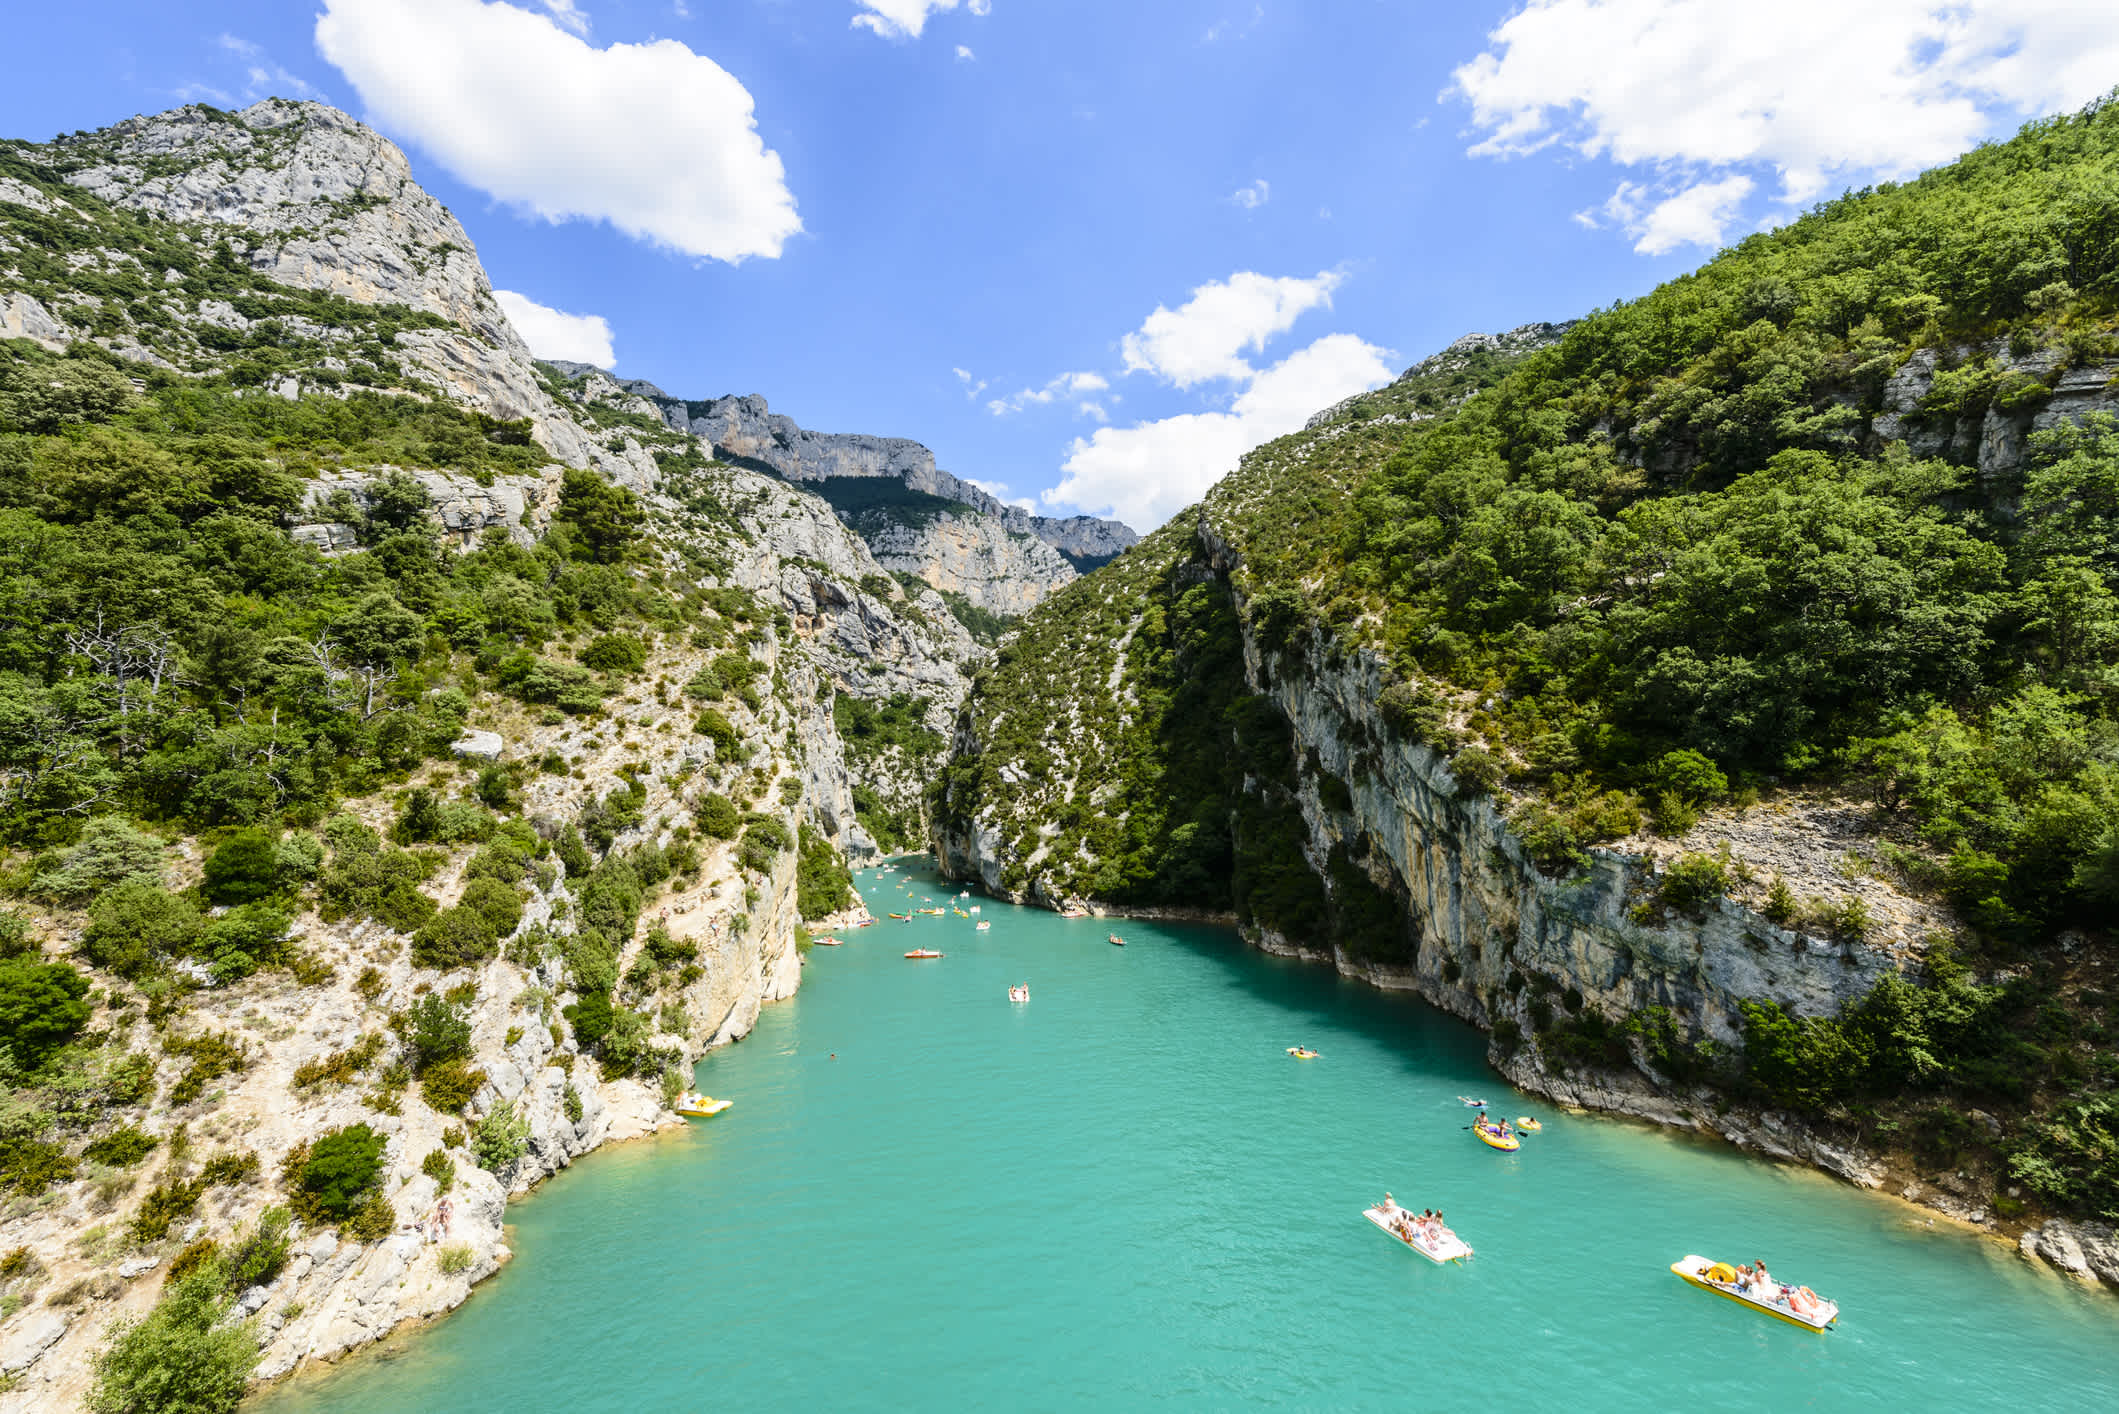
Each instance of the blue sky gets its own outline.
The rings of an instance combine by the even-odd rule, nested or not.
[[[470,230],[497,288],[607,325],[616,370],[690,397],[757,391],[807,427],[916,437],[948,468],[1056,513],[1117,511],[1143,530],[1195,498],[1247,446],[1469,332],[1564,317],[1640,293],[1748,231],[1846,186],[1918,170],[2038,113],[2077,105],[2119,83],[2119,9],[2101,0],[1789,0],[1770,8],[1708,0],[1131,0],[515,0],[239,0],[185,4],[79,0],[10,17],[18,60],[0,97],[0,134],[39,139],[196,99],[232,107],[269,94],[320,98],[377,123]],[[582,352],[583,328],[533,313],[521,322],[540,353]]]

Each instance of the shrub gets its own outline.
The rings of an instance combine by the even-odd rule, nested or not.
[[[471,1133],[470,1146],[479,1166],[489,1171],[500,1171],[520,1159],[528,1150],[529,1124],[512,1103],[501,1103],[480,1120]]]
[[[1658,795],[1670,795],[1691,806],[1702,806],[1722,800],[1728,794],[1728,781],[1723,772],[1709,759],[1697,751],[1681,749],[1665,753],[1650,767],[1650,784]]]
[[[0,912],[0,959],[11,959],[19,957],[42,957],[42,945],[29,920],[21,914],[9,910]]]
[[[385,1145],[383,1138],[363,1122],[329,1132],[306,1147],[291,1152],[287,1164],[292,1169],[300,1156],[291,1185],[294,1210],[307,1219],[319,1222],[343,1221],[359,1210],[380,1180]]]
[[[245,1043],[224,1033],[203,1032],[192,1037],[164,1037],[163,1048],[166,1054],[189,1057],[191,1064],[170,1091],[170,1103],[182,1105],[198,1098],[208,1083],[224,1075],[242,1070],[247,1066],[249,1055]]]
[[[452,1244],[441,1247],[437,1255],[437,1268],[443,1276],[453,1276],[461,1274],[470,1268],[473,1258],[471,1248],[466,1244]]]
[[[36,875],[34,887],[39,894],[61,904],[80,905],[111,886],[130,881],[157,882],[165,842],[118,817],[102,816],[90,820],[83,826],[78,843],[61,856],[53,867]]]
[[[729,762],[738,759],[741,746],[741,737],[729,719],[717,709],[709,708],[701,712],[694,722],[694,732],[708,738],[715,748],[715,759],[720,762]]]
[[[822,918],[846,908],[854,898],[850,874],[843,859],[828,837],[806,825],[800,830],[801,850],[798,866],[797,889],[798,912],[806,919]]]
[[[252,828],[239,831],[222,842],[204,864],[200,893],[211,903],[229,905],[251,903],[269,897],[277,891],[279,879],[279,859],[275,839],[264,830]]]
[[[438,1194],[446,1194],[453,1185],[455,1177],[455,1164],[445,1149],[438,1148],[430,1151],[421,1164],[421,1172],[435,1181]]]
[[[644,668],[648,653],[646,644],[637,636],[626,633],[601,634],[590,641],[579,655],[582,665],[599,672],[626,675],[637,674]]]
[[[286,1207],[273,1205],[263,1212],[255,1229],[236,1238],[223,1261],[227,1290],[232,1293],[240,1293],[252,1287],[268,1284],[284,1269],[292,1252],[288,1233],[292,1215]]]
[[[411,949],[413,962],[420,967],[444,971],[475,964],[490,958],[498,952],[498,938],[486,916],[476,909],[457,906],[440,912],[415,933]],[[474,882],[491,884],[490,879]]]
[[[779,854],[790,848],[793,843],[784,824],[775,818],[764,816],[753,816],[746,827],[738,851],[738,859],[743,868],[761,874],[770,872]]]
[[[295,831],[282,838],[275,847],[275,866],[278,879],[282,886],[293,883],[305,883],[315,880],[320,873],[324,857],[323,845],[314,835]]]
[[[422,1096],[433,1109],[442,1114],[455,1114],[463,1109],[487,1079],[485,1072],[471,1067],[462,1058],[452,1058],[427,1068],[420,1079]]]
[[[520,924],[525,904],[522,892],[492,877],[478,877],[470,880],[463,892],[458,907],[472,911],[484,919],[497,940],[512,936]]]
[[[92,964],[131,979],[138,979],[161,958],[191,953],[205,924],[198,910],[188,899],[171,895],[154,881],[138,879],[118,884],[103,894],[92,906],[83,936],[83,952]]]
[[[187,1216],[195,1209],[198,1199],[205,1191],[205,1184],[170,1177],[149,1190],[136,1210],[129,1229],[131,1240],[137,1245],[148,1245],[165,1239],[175,1219]]]
[[[420,998],[406,1014],[403,1032],[407,1060],[415,1073],[453,1059],[468,1059],[472,1053],[470,1022],[462,1011],[440,996],[431,993]]]
[[[734,839],[741,828],[741,816],[734,803],[723,794],[710,792],[703,795],[694,808],[694,819],[701,833],[713,839],[726,840]]]
[[[1673,863],[1663,876],[1658,889],[1658,900],[1664,906],[1701,917],[1711,902],[1727,893],[1729,880],[1724,861],[1717,856],[1701,854],[1686,854]]]
[[[1459,797],[1468,798],[1492,794],[1500,785],[1506,773],[1501,758],[1482,747],[1471,746],[1458,751],[1450,760],[1450,770],[1456,781]]]
[[[284,912],[266,903],[247,903],[230,910],[207,925],[202,943],[217,981],[224,984],[249,976],[261,966],[275,965],[287,959],[288,930],[292,919]]]
[[[298,1091],[310,1090],[323,1085],[348,1085],[379,1058],[385,1040],[380,1033],[370,1032],[348,1048],[304,1063],[297,1068],[292,1078],[292,1086]]]
[[[563,1110],[570,1123],[579,1123],[584,1112],[584,1106],[579,1093],[570,1081],[563,1085],[562,1100]]]
[[[340,1226],[341,1235],[349,1240],[364,1243],[372,1243],[388,1237],[396,1227],[397,1217],[394,1207],[383,1193],[378,1189],[369,1193],[358,1209]]]
[[[208,1237],[203,1237],[186,1246],[172,1260],[166,1276],[166,1281],[175,1282],[202,1265],[217,1258],[221,1247],[217,1240]]]
[[[224,1293],[227,1278],[219,1262],[208,1259],[169,1285],[158,1305],[142,1320],[122,1318],[110,1328],[109,1344],[93,1360],[94,1382],[85,1402],[92,1414],[147,1414],[151,1411],[169,1411],[173,1414],[233,1414],[242,1400],[247,1382],[262,1353],[250,1322],[224,1323],[233,1300]]]
[[[91,1142],[84,1148],[82,1157],[94,1163],[120,1168],[129,1167],[142,1161],[161,1141],[136,1125],[129,1125],[112,1131]]]
[[[77,1035],[92,1013],[86,1000],[89,979],[72,965],[17,958],[0,962],[0,1036],[24,1070],[35,1070],[56,1049]]]

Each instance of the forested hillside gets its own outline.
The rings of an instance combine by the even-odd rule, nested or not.
[[[1018,893],[1221,908],[1297,943],[1402,967],[1549,1073],[1629,1066],[1669,1092],[1702,1086],[1845,1125],[1881,1146],[1940,1125],[1922,1164],[1964,1161],[2061,1209],[2119,1215],[2119,1115],[2109,925],[2119,898],[2119,124],[2119,104],[2045,121],[1910,182],[1846,194],[1650,293],[1514,347],[1475,340],[1253,454],[1195,510],[1029,617],[970,699],[942,798],[944,855]],[[1838,1014],[1801,1014],[1764,995],[1726,1012],[1586,1005],[1569,978],[1517,970],[1491,992],[1466,992],[1478,953],[1434,959],[1419,870],[1492,871],[1497,861],[1454,856],[1483,803],[1500,813],[1528,864],[1520,898],[1588,898],[1602,851],[1638,861],[1658,883],[1594,936],[1627,966],[1729,901],[1754,929],[1892,955],[1892,977]],[[1840,883],[1781,878],[1743,822],[1777,818],[1784,834],[1842,800],[1866,817]],[[1347,737],[1291,736],[1284,709],[1305,688],[1359,669],[1373,692]],[[1396,765],[1446,759],[1457,803],[1378,806]],[[1298,880],[1261,867],[1250,840],[1294,840]],[[1948,1119],[1978,1105],[2009,1115],[2004,1134]],[[1904,901],[1889,932],[1861,889]]]

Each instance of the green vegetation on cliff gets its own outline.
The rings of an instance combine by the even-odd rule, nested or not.
[[[1831,1019],[1754,1008],[1743,1055],[1715,1053],[1668,1016],[1607,1017],[1536,994],[1540,1051],[1551,1066],[1647,1064],[1659,1074],[1844,1122],[1885,1143],[1977,1104],[2006,1116],[1999,1134],[1952,1124],[1925,1159],[1997,1168],[2057,1206],[2119,1214],[2112,1083],[2119,1080],[2107,968],[2119,881],[2119,176],[2119,103],[2047,121],[1910,182],[1849,193],[1647,295],[1516,345],[1468,342],[1249,456],[1198,508],[1029,615],[975,688],[937,808],[938,835],[964,852],[983,834],[1010,890],[1216,907],[1362,956],[1396,955],[1407,923],[1358,831],[1324,858],[1290,803],[1344,818],[1352,787],[1278,744],[1233,655],[1239,627],[1256,649],[1255,683],[1369,653],[1382,680],[1364,753],[1430,746],[1449,759],[1460,797],[1493,795],[1544,872],[1575,876],[1590,845],[1654,827],[1678,835],[1721,801],[1789,787],[1827,787],[1868,799],[1887,868],[1962,920],[1957,955]],[[1657,908],[1702,909],[1736,877],[1704,856],[1673,868]],[[1243,846],[1252,829],[1291,874],[1268,888]],[[1850,904],[1824,930],[1858,940],[1870,922]],[[1800,907],[1784,884],[1764,910],[1785,921]]]

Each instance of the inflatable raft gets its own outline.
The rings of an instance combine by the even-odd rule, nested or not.
[[[1474,1125],[1474,1132],[1480,1141],[1495,1149],[1507,1152],[1512,1152],[1520,1148],[1520,1139],[1515,1134],[1502,1132],[1485,1124]]]
[[[1768,1301],[1739,1286],[1734,1268],[1693,1254],[1671,1264],[1672,1272],[1691,1285],[1796,1326],[1821,1333],[1835,1325],[1839,1312],[1836,1303],[1820,1299],[1806,1287],[1789,1287],[1772,1282],[1782,1294],[1776,1300]]]
[[[1392,1213],[1378,1206],[1364,1210],[1364,1217],[1396,1241],[1437,1264],[1460,1261],[1475,1254],[1473,1248],[1452,1233],[1446,1235],[1430,1233],[1417,1227],[1409,1227],[1415,1235],[1409,1238],[1394,1225],[1394,1218],[1410,1219],[1411,1215],[1401,1208]]]
[[[1308,1059],[1317,1058],[1319,1052],[1301,1047],[1287,1047],[1286,1052],[1289,1056],[1299,1059]]]

